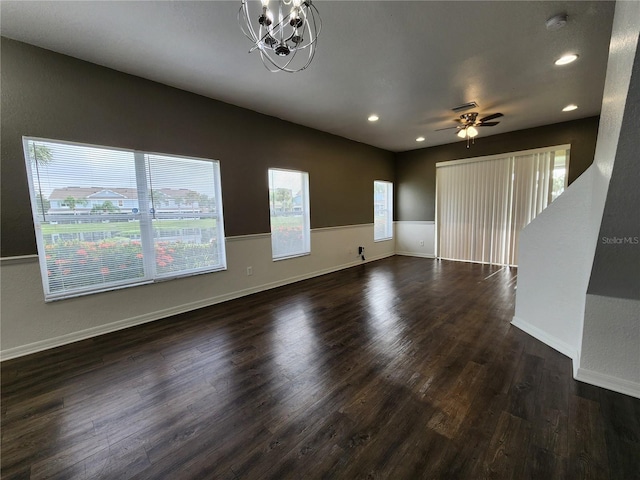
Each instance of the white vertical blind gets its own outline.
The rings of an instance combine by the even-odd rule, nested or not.
[[[54,300],[168,278],[225,269],[224,240],[220,192],[219,165],[214,161],[144,153],[135,151],[41,139],[24,138],[24,147],[36,237],[46,300]]]
[[[510,164],[508,159],[496,159],[483,162],[468,163],[441,167],[437,171],[439,254],[440,258],[475,261],[485,263],[505,263],[508,245],[506,232],[509,222]]]
[[[520,155],[514,158],[513,165],[513,184],[514,188],[510,234],[510,254],[508,263],[513,265],[517,264],[518,243],[519,232],[535,218],[539,213],[543,211],[552,200],[553,180],[553,163],[555,155],[554,150],[526,155]]]
[[[539,214],[566,186],[566,171],[568,155],[568,146],[526,152],[461,161],[437,163],[436,198],[437,246],[439,258],[503,265],[517,265],[517,257],[519,232]],[[554,160],[559,154],[562,158],[561,167],[554,168]]]

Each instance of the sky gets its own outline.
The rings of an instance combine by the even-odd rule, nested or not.
[[[47,165],[38,164],[38,170],[35,162],[28,161],[36,190],[40,178],[40,188],[44,196],[48,197],[54,189],[66,187],[93,187],[136,188],[135,156],[133,151],[121,150],[64,143],[58,143],[36,140],[36,144],[47,146],[53,157]],[[146,164],[151,173],[153,188],[187,188],[214,198],[215,194],[213,182],[215,164],[209,161],[198,160],[159,155],[148,154]]]

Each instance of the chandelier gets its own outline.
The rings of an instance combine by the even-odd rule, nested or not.
[[[310,64],[315,54],[316,44],[322,25],[319,13],[311,0],[272,0],[273,8],[269,7],[269,0],[261,0],[261,10],[250,8],[249,2],[258,6],[258,2],[251,2],[243,0],[238,13],[238,22],[244,34],[254,44],[248,53],[258,50],[263,63],[268,70],[274,73],[280,71],[292,73],[306,69]]]

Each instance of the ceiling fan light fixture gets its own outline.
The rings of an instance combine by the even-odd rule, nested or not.
[[[457,134],[457,136],[463,139],[466,138],[467,134],[466,128],[462,128]]]
[[[555,61],[555,65],[560,66],[566,65],[571,63],[578,59],[579,56],[576,54],[566,54],[568,55],[564,55]]]
[[[467,129],[467,135],[472,138],[478,135],[478,133],[477,129],[473,126],[469,126]]]

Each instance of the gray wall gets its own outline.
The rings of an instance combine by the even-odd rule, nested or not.
[[[608,190],[594,258],[588,290],[589,294],[628,299],[640,300],[640,167],[638,151],[640,116],[640,49],[636,49],[635,59],[615,159]]]
[[[435,205],[436,163],[445,161],[504,153],[563,144],[572,144],[569,172],[569,183],[571,183],[589,167],[593,161],[599,121],[598,116],[486,137],[481,134],[468,150],[464,141],[396,154],[396,220],[405,221],[435,221]],[[508,118],[501,120],[507,122]]]
[[[21,140],[23,135],[219,160],[221,167],[226,236],[233,236],[269,232],[267,171],[269,167],[291,168],[310,172],[311,228],[373,223],[373,180],[394,180],[394,155],[389,152],[277,119],[150,81],[8,39],[2,37],[1,44],[1,217],[1,257],[35,254],[36,249]]]

